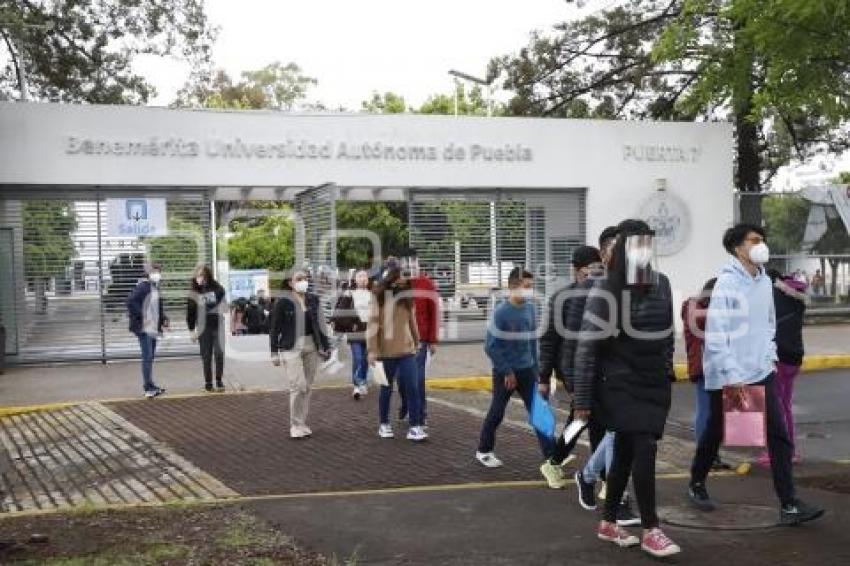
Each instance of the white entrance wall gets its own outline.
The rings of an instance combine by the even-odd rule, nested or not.
[[[661,269],[670,276],[674,289],[683,294],[695,293],[725,260],[720,238],[733,219],[732,171],[733,143],[731,126],[724,123],[672,123],[402,115],[292,115],[270,112],[181,111],[158,108],[119,106],[80,106],[25,103],[0,103],[0,197],[5,184],[41,186],[74,185],[190,187],[308,187],[330,182],[347,187],[587,188],[587,238],[592,245],[603,227],[636,215],[644,202],[662,187],[685,203],[691,224],[687,241],[680,252],[660,258]]]

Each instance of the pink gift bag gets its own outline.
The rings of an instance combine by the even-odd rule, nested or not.
[[[724,425],[724,446],[731,447],[766,447],[765,386],[746,386],[742,388],[736,387],[726,387],[723,391]]]

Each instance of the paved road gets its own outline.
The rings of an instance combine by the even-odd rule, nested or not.
[[[566,492],[556,492],[542,487],[480,488],[407,493],[399,492],[300,498],[247,504],[250,509],[294,537],[301,545],[337,558],[342,563],[353,558],[356,564],[405,565],[550,565],[571,564],[594,565],[642,565],[654,563],[638,549],[620,549],[596,539],[593,532],[599,515],[579,509],[572,485]],[[720,560],[737,565],[817,565],[850,563],[850,546],[843,526],[850,517],[850,496],[806,491],[804,496],[829,508],[829,519],[800,528],[773,528],[740,532],[665,527],[666,532],[683,547],[683,554],[671,563],[716,566]],[[713,492],[719,500],[752,505],[762,513],[775,517],[777,512],[767,480],[749,478],[724,478],[713,481]],[[658,481],[660,503],[674,510],[683,508],[684,480],[662,479]]]
[[[850,411],[847,404],[850,399],[850,370],[834,370],[809,373],[798,377],[795,387],[794,412],[796,421],[796,443],[806,460],[850,460]],[[674,398],[670,417],[671,429],[678,428],[684,438],[689,434],[685,429],[692,431],[692,425],[694,401],[694,387],[681,384],[674,388]]]

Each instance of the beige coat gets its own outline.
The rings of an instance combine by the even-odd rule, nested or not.
[[[413,306],[409,308],[391,299],[387,300],[382,308],[376,299],[372,301],[367,329],[367,348],[369,354],[375,354],[378,359],[397,358],[416,354],[418,344],[420,339]]]

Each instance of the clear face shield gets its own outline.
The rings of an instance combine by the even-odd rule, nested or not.
[[[657,284],[657,272],[655,268],[657,264],[657,258],[654,234],[626,235],[625,242],[626,284],[630,286],[651,286]]]

